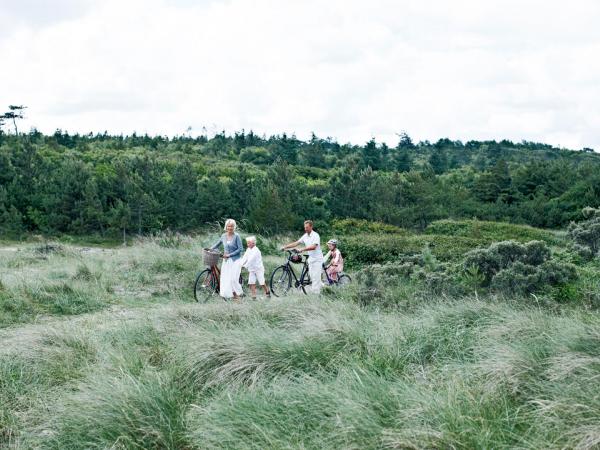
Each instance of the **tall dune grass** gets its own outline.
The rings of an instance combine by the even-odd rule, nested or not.
[[[38,425],[28,429],[26,420],[21,431],[22,443],[43,448],[357,448],[593,448],[597,445],[600,402],[595,383],[600,373],[599,318],[594,313],[573,311],[560,314],[528,307],[517,310],[506,304],[488,304],[471,298],[422,306],[420,310],[408,313],[368,311],[342,301],[294,299],[242,305],[220,304],[178,306],[142,315],[124,328],[87,331],[98,355],[84,378],[77,378],[77,389],[60,399],[54,399],[55,413],[40,420],[40,410],[28,411]]]
[[[27,317],[7,320],[0,334],[0,447],[69,449],[94,448],[194,449],[287,448],[309,449],[450,448],[568,448],[591,449],[600,447],[600,396],[597,389],[600,372],[600,315],[594,309],[549,307],[536,302],[495,298],[443,298],[421,294],[417,299],[405,285],[369,291],[396,306],[378,309],[379,301],[359,304],[356,292],[330,293],[318,299],[302,296],[236,304],[217,301],[204,304],[193,304],[188,288],[198,261],[194,248],[183,245],[158,252],[158,243],[149,242],[110,253],[52,255],[36,266],[36,277],[7,276],[1,293],[28,298],[33,310]],[[77,309],[74,296],[101,299],[100,307],[91,310]],[[71,309],[55,309],[63,297]]]

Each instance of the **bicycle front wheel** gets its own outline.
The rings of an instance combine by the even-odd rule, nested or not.
[[[273,295],[280,297],[286,295],[291,287],[292,276],[290,272],[286,266],[283,265],[276,268],[272,273],[270,281],[270,288]]]
[[[218,280],[212,270],[208,269],[204,269],[196,278],[194,285],[194,297],[197,302],[206,302],[212,297],[218,295]]]

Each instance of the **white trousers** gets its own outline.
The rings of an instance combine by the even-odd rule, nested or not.
[[[226,298],[230,298],[234,296],[234,293],[241,296],[243,292],[239,280],[241,269],[241,265],[229,258],[223,261],[221,268],[220,283],[220,296]]]
[[[308,288],[309,292],[316,294],[320,294],[321,289],[323,284],[322,283],[321,273],[322,271],[323,259],[314,259],[311,257],[309,257],[308,262],[309,273],[311,281],[311,285]]]

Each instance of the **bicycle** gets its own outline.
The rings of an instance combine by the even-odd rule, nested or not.
[[[306,294],[306,286],[311,285],[308,266],[308,256],[302,255],[296,250],[287,250],[288,255],[286,263],[274,269],[271,275],[270,282],[270,288],[273,295],[280,297],[287,294],[292,285],[293,279],[293,286],[297,289],[301,289],[304,294]],[[293,264],[303,264],[299,279],[293,268]]]
[[[203,261],[207,268],[199,273],[196,277],[194,284],[194,297],[197,302],[205,302],[214,297],[219,295],[220,291],[220,270],[217,265],[219,259],[223,257],[222,253],[216,252],[209,249],[203,249]],[[240,273],[239,285],[243,285],[243,277]]]
[[[323,263],[323,272],[322,281],[325,286],[334,286],[339,288],[348,286],[352,281],[350,276],[342,272],[338,273],[337,279],[335,280],[331,278],[327,272],[327,268],[330,266],[326,266]]]

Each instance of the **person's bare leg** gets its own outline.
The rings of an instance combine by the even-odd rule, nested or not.
[[[266,284],[263,284],[262,286],[264,290],[266,296],[269,296],[270,294],[270,293],[269,289],[268,289]]]
[[[256,297],[256,284],[252,284],[248,286],[250,286],[251,294],[252,298],[255,299]]]

